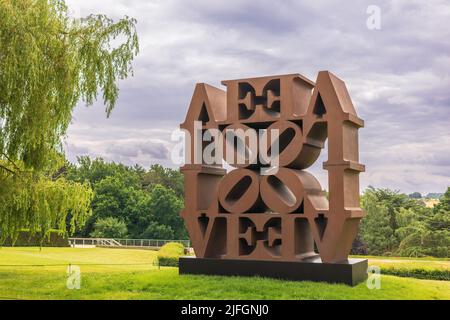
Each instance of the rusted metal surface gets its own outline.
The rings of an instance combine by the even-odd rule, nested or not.
[[[223,81],[227,91],[204,84],[197,84],[185,121],[181,127],[191,134],[187,146],[190,159],[181,169],[185,177],[185,207],[181,213],[189,233],[196,256],[200,258],[292,261],[304,261],[319,256],[324,263],[335,263],[346,261],[360,221],[364,214],[359,205],[359,173],[364,171],[364,166],[359,163],[358,144],[358,131],[365,123],[358,117],[344,82],[328,71],[321,71],[315,83],[298,74]],[[194,142],[195,130],[194,121],[201,121],[201,130],[216,129],[221,132],[229,128],[279,130],[279,161],[275,175],[261,174],[262,163],[229,163],[237,169],[227,173],[220,164],[206,164],[202,159],[205,142],[196,150]],[[328,172],[328,199],[317,179],[305,170],[317,161],[328,138],[328,159],[323,165]],[[224,142],[223,150],[230,146]],[[270,141],[270,133],[264,138]],[[198,161],[193,163],[194,156]]]

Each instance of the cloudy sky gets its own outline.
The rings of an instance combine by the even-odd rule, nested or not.
[[[111,117],[107,120],[101,102],[88,108],[81,104],[77,107],[66,140],[66,149],[70,160],[74,161],[78,155],[100,156],[107,160],[148,166],[154,163],[175,167],[170,161],[170,151],[175,143],[171,139],[171,133],[184,118],[196,82],[206,82],[220,87],[220,80],[287,73],[301,73],[314,81],[319,70],[329,70],[345,81],[361,118],[366,121],[366,127],[360,131],[361,162],[365,164],[367,172],[361,175],[361,188],[369,185],[399,189],[404,192],[442,192],[450,183],[450,4],[449,0],[421,1],[406,0],[388,1],[339,1],[256,1],[231,0],[223,1],[200,0],[68,0],[73,14],[83,16],[93,13],[103,13],[115,19],[128,15],[137,19],[141,50],[134,63],[135,76],[120,83],[120,99]],[[381,29],[368,28],[367,21],[373,12],[371,5],[380,9]],[[318,164],[311,168],[325,186],[325,176]]]

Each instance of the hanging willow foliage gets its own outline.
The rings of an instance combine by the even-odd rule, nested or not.
[[[14,242],[20,230],[25,229],[29,230],[31,235],[37,233],[44,238],[50,230],[56,228],[65,233],[67,229],[67,217],[70,212],[69,232],[73,233],[76,227],[84,225],[87,218],[91,213],[91,203],[93,196],[93,192],[89,184],[68,181],[61,177],[53,180],[41,172],[28,171],[12,175],[0,170],[0,245],[9,237]]]
[[[98,93],[102,92],[107,115],[112,111],[118,96],[118,80],[127,78],[132,72],[131,62],[138,52],[138,40],[135,27],[136,21],[128,17],[116,22],[103,15],[92,15],[82,19],[74,19],[70,17],[64,0],[0,0],[0,239],[16,234],[19,228],[43,231],[53,227],[64,228],[67,213],[72,212],[73,226],[82,222],[89,213],[91,193],[89,186],[69,182],[62,179],[52,180],[43,171],[54,158],[55,152],[62,150],[62,138],[66,133],[75,106],[81,100],[90,106],[97,99]]]
[[[103,15],[92,15],[83,19],[75,19],[69,18],[64,0],[0,0],[0,117],[2,121],[0,135],[0,152],[12,159],[21,160],[28,167],[39,169],[45,165],[49,151],[60,145],[60,138],[64,135],[71,120],[72,111],[78,101],[83,100],[89,105],[96,100],[98,92],[103,92],[103,98],[108,116],[115,104],[118,96],[117,80],[126,78],[132,72],[131,63],[138,50],[138,41],[135,26],[136,21],[127,17],[115,23]]]

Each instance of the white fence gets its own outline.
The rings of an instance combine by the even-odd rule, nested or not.
[[[116,248],[121,247],[144,248],[148,248],[157,249],[161,247],[165,244],[170,242],[174,242],[183,244],[186,248],[190,248],[190,240],[168,240],[146,239],[128,239],[94,238],[69,238],[69,242],[72,247],[93,247],[97,246],[106,247],[114,247]]]

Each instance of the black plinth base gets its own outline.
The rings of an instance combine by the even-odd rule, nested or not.
[[[303,281],[317,281],[333,283],[342,283],[353,286],[367,279],[368,260],[364,259],[350,259],[346,262],[338,263],[322,263],[320,259],[313,259],[309,261],[294,262],[276,261],[242,260],[200,258],[188,257],[181,257],[179,260],[179,274],[186,274],[216,275],[233,276],[256,276]]]

